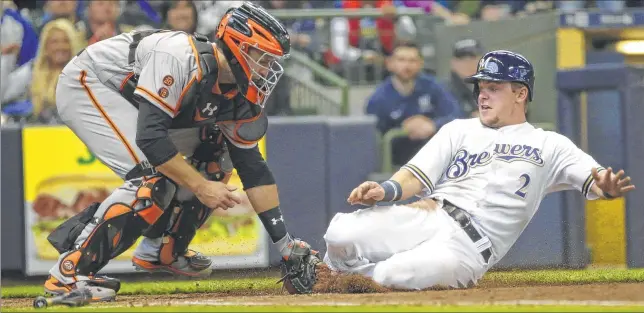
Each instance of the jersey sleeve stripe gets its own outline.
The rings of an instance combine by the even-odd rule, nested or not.
[[[138,86],[137,85],[136,89],[149,97],[153,99],[159,104],[167,110],[174,116],[176,112],[175,110],[164,101],[153,93],[142,87]]]
[[[587,178],[582,186],[582,193],[584,197],[587,197],[588,192],[590,191],[590,187],[591,187],[594,181],[592,174],[590,174]],[[597,171],[598,173],[606,169],[602,167],[598,167]]]
[[[432,192],[434,190],[434,186],[431,181],[425,174],[425,173],[416,166],[412,164],[405,164],[402,168],[409,170],[416,177]]]

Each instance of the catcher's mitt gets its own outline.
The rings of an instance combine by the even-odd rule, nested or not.
[[[282,259],[281,264],[281,271],[283,276],[277,283],[283,282],[283,285],[290,294],[308,294],[312,293],[313,287],[316,282],[316,265],[322,262],[318,257],[318,252],[311,249],[309,244],[296,238],[292,243],[292,247],[288,247],[292,249],[290,257]]]

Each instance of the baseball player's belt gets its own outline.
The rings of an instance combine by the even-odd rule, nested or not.
[[[472,224],[471,220],[469,216],[466,211],[454,205],[447,200],[443,200],[443,208],[461,227],[470,238],[475,243],[482,239],[483,237]],[[487,264],[491,256],[491,252],[490,247],[480,252],[484,259]]]

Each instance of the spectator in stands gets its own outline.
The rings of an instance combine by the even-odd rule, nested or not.
[[[311,19],[294,19],[287,18],[280,21],[286,26],[291,38],[292,47],[298,50],[306,53],[311,56],[318,51],[320,44],[316,29],[315,20]],[[312,8],[311,4],[307,1],[279,0],[265,0],[263,1],[257,1],[259,5],[268,10],[279,9],[283,9],[294,10]]]
[[[33,108],[32,116],[29,120],[34,122],[50,124],[59,122],[56,110],[55,93],[58,77],[64,67],[72,58],[75,54],[81,50],[84,46],[80,39],[76,34],[73,24],[68,19],[58,19],[47,23],[40,35],[40,46],[33,67],[32,83],[30,91],[31,101]]]
[[[338,17],[331,19],[330,25],[331,33],[330,50],[325,53],[325,64],[351,81],[365,80],[368,82],[379,81],[389,74],[384,70],[384,60],[386,56],[390,55],[393,49],[395,38],[395,25],[394,21],[395,11],[392,0],[344,0],[341,4],[343,9],[350,10],[360,8],[377,8],[383,11],[383,16],[379,18],[350,18]],[[356,77],[364,74],[365,77]]]
[[[159,5],[159,8],[166,3],[165,1],[158,4],[154,1],[142,0],[127,0],[121,11],[121,14],[118,20],[122,27],[123,32],[136,29],[138,30],[159,28],[162,24],[163,20],[160,14],[155,5]]]
[[[427,74],[422,74],[423,62],[419,48],[415,44],[407,43],[397,46],[388,60],[387,64],[393,75],[380,84],[368,101],[366,108],[366,113],[376,115],[378,120],[377,125],[380,132],[384,133],[395,128],[401,128],[407,132],[408,136],[395,139],[392,143],[394,153],[392,157],[394,164],[400,165],[406,163],[443,125],[456,118],[463,117],[463,113],[456,100],[434,77]]]
[[[450,63],[451,67],[451,75],[448,84],[449,89],[461,106],[466,116],[474,117],[478,115],[478,106],[476,100],[473,95],[473,84],[464,84],[463,79],[476,73],[477,69],[477,64],[483,53],[483,48],[477,40],[468,38],[460,40],[454,44],[452,58]]]
[[[164,23],[163,28],[182,31],[191,34],[196,32],[198,23],[198,12],[194,2],[187,0],[183,0],[179,1],[171,1],[165,2],[161,9],[161,16]]]
[[[221,19],[229,8],[234,7],[238,7],[242,5],[244,1],[234,0],[204,0],[202,1],[195,1],[199,14],[199,21],[197,27],[197,32],[207,36],[212,40],[214,39],[215,31]]]
[[[74,0],[47,0],[44,6],[44,14],[41,20],[39,28],[39,34],[45,25],[50,21],[55,20],[60,18],[64,18],[70,20],[74,24],[80,20],[79,16],[77,15],[78,9],[78,1]]]
[[[0,102],[2,105],[2,122],[6,121],[5,117],[28,115],[31,110],[31,106],[24,101],[28,95],[28,88],[31,78],[31,70],[33,59],[35,58],[38,47],[38,37],[34,28],[30,23],[20,15],[15,6],[11,1],[2,2],[3,8],[0,30]]]
[[[130,30],[124,28],[121,24],[117,22],[120,12],[120,5],[118,1],[106,0],[89,0],[87,6],[87,16],[81,21],[77,27],[84,34],[83,38],[87,41],[87,45],[90,45],[101,40],[109,38]]]
[[[400,5],[408,7],[416,7],[424,9],[425,13],[436,15],[444,19],[445,23],[455,25],[460,25],[469,23],[470,17],[464,13],[455,11],[457,8],[460,1],[458,0],[396,0],[393,2],[400,6]],[[475,1],[469,0],[468,2],[477,2]]]

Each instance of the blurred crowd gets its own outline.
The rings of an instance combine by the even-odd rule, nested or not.
[[[52,1],[30,0],[13,1],[1,0],[3,10],[0,43],[1,53],[0,102],[2,106],[2,123],[13,122],[47,124],[59,124],[55,104],[57,78],[63,67],[81,50],[88,45],[130,30],[161,28],[201,33],[212,38],[220,19],[228,8],[240,5],[242,1],[81,0],[56,0]],[[359,67],[367,73],[368,82],[399,85],[394,77],[428,75],[422,74],[422,56],[413,42],[417,31],[413,19],[396,14],[398,7],[421,7],[426,14],[438,16],[447,24],[465,24],[477,19],[492,21],[555,9],[570,10],[593,7],[615,11],[642,4],[641,0],[583,1],[485,0],[260,0],[254,2],[268,9],[282,9],[291,10],[337,8],[348,10],[359,8],[376,8],[383,14],[376,18],[335,17],[324,20],[309,18],[286,18],[282,20],[291,34],[293,49],[306,55],[319,64],[346,77],[346,73],[355,73],[351,69]],[[445,82],[445,91],[464,113],[469,115],[475,105],[466,86],[460,86],[458,78],[474,70],[477,48],[470,48],[463,54],[455,51],[452,82]],[[269,115],[289,115],[288,79],[286,75],[266,107]],[[382,132],[392,127],[402,127],[406,111],[395,118],[398,109],[390,109],[391,121],[380,123]],[[394,49],[402,45],[418,53],[419,60],[409,61],[409,55],[393,60]],[[433,103],[439,97],[432,94],[428,107],[444,107]],[[371,105],[366,113],[373,113],[377,105]],[[432,113],[456,114],[440,109]],[[414,62],[421,62],[420,68],[416,71]]]

